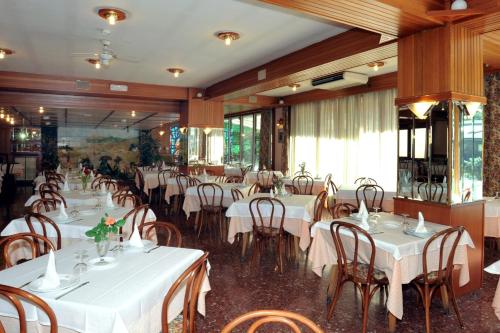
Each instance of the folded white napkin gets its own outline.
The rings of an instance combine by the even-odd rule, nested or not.
[[[133,247],[142,248],[144,247],[144,245],[140,236],[137,224],[134,227],[134,229],[132,234],[129,240],[129,246]]]
[[[483,269],[487,272],[491,274],[493,274],[500,275],[500,260],[499,260],[494,263]]]
[[[115,206],[113,201],[112,196],[110,192],[108,192],[106,198],[106,206],[109,208],[114,208]]]
[[[273,189],[270,189],[270,197],[272,198],[276,197],[275,196]]]
[[[446,184],[447,182],[447,178],[445,175],[443,179],[443,184]]]
[[[61,173],[61,167],[60,163],[57,167],[56,171],[57,173]]]
[[[65,192],[66,192],[70,191],[69,184],[67,178],[66,178],[64,183],[63,190]]]
[[[369,229],[368,219],[368,215],[364,216],[362,216],[361,219],[361,223],[359,224],[359,228],[360,227],[365,230],[368,231]]]
[[[64,203],[61,203],[60,207],[60,211],[59,216],[61,218],[68,218],[68,213],[67,215],[66,209],[64,205]]]
[[[363,199],[360,204],[359,210],[357,214],[357,217],[360,218],[364,218],[364,217],[368,218],[369,214],[365,204]]]
[[[100,188],[101,193],[105,194],[106,193],[107,193],[105,184],[101,183]]]
[[[423,216],[421,212],[419,212],[418,215],[418,224],[415,230],[415,232],[420,233],[426,233],[427,231],[427,230],[424,223],[425,221]]]
[[[57,288],[60,284],[60,279],[58,274],[56,270],[54,252],[50,249],[48,256],[48,261],[45,274],[41,279],[40,286],[39,284],[39,289],[52,289]]]
[[[83,167],[82,163],[79,163],[79,170],[82,170],[83,168]]]
[[[204,167],[203,171],[203,175],[206,176],[207,175],[206,170]]]
[[[93,181],[95,179],[94,174],[94,173],[92,170],[90,173],[90,180]]]

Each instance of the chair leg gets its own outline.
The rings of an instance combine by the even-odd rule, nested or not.
[[[452,284],[450,282],[449,286],[448,283],[446,286],[448,290],[448,295],[451,300],[452,304],[458,320],[461,328],[464,328],[464,325],[459,311],[455,296]]]
[[[425,284],[424,289],[424,297],[423,301],[425,310],[426,333],[430,333],[431,332],[430,327],[430,307],[431,303],[429,286]]]
[[[336,280],[336,284],[334,293],[332,301],[330,305],[329,306],[327,314],[327,319],[328,321],[332,318],[334,310],[339,299],[343,285],[342,276],[337,275]]]
[[[200,237],[201,231],[204,223],[205,221],[206,215],[205,217],[205,212],[203,209],[201,212],[200,218],[198,222],[199,222],[198,229],[198,240]]]
[[[370,284],[362,286],[362,298],[363,296],[362,313],[363,317],[362,324],[362,333],[366,333],[367,331],[368,314],[370,299]]]

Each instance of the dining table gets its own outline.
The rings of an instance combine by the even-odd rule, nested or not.
[[[404,218],[398,215],[387,213],[380,213],[374,229],[370,230],[376,249],[374,266],[385,273],[389,281],[389,292],[386,305],[389,312],[389,321],[390,331],[394,330],[396,318],[401,319],[403,315],[403,285],[410,283],[414,278],[423,273],[423,248],[433,233],[446,229],[447,226],[426,221],[425,224],[430,233],[420,237],[413,234],[406,234],[403,229],[403,222]],[[321,221],[314,224],[311,230],[312,241],[309,252],[309,258],[313,272],[319,276],[323,275],[323,268],[333,266],[333,275],[336,271],[337,259],[336,250],[330,228],[331,221]],[[470,281],[468,263],[467,248],[474,248],[474,244],[468,232],[465,231],[457,247],[454,259],[454,264],[460,267],[458,283],[461,287]],[[434,242],[428,251],[428,267],[429,271],[437,269],[439,260],[439,249],[438,242]],[[359,249],[361,258],[368,258],[371,250],[368,240],[362,235]],[[341,236],[346,244],[351,244],[350,249],[354,246],[354,238],[351,232],[342,232]],[[345,217],[338,220],[359,225],[359,221],[351,217]],[[406,218],[410,228],[414,228],[418,223],[416,219]],[[352,259],[353,253],[347,252]],[[334,290],[334,283],[330,289]]]
[[[175,196],[180,194],[180,190],[179,185],[177,182],[177,178],[173,177],[174,178],[169,178],[167,181],[167,187],[165,191],[165,199],[167,203],[170,203],[170,197]],[[217,176],[201,175],[197,175],[193,176],[190,177],[192,177],[199,180],[203,183],[212,182],[212,183],[216,181]],[[189,187],[185,179],[181,179],[181,184],[183,184],[185,190]]]
[[[160,246],[149,251],[130,248],[107,254],[108,258],[113,258],[110,264],[102,266],[92,265],[91,260],[99,257],[94,242],[82,240],[70,246],[54,252],[57,274],[65,274],[73,284],[65,285],[66,289],[59,288],[51,291],[40,292],[30,284],[25,284],[38,278],[46,269],[49,255],[45,255],[4,270],[0,271],[0,284],[22,288],[38,296],[47,303],[54,312],[58,322],[58,332],[63,333],[128,333],[161,332],[163,298],[178,277],[193,263],[203,255],[202,250]],[[46,315],[41,311],[37,311],[32,303],[23,303],[30,332],[39,332],[49,324]],[[1,298],[0,303],[0,319],[7,332],[16,331],[18,323],[17,314],[11,304]],[[169,323],[182,312],[185,289],[180,289],[168,306]],[[210,291],[209,274],[209,264],[202,282],[197,307],[199,314],[205,315],[205,296]],[[81,261],[75,254],[87,252],[88,260],[82,260],[88,267],[83,271],[75,271],[75,265]]]
[[[224,175],[228,177],[231,176],[242,176],[242,167],[238,166],[224,166]]]
[[[258,182],[258,175],[259,171],[250,171],[245,174],[243,182],[248,185],[252,185]],[[270,179],[269,180],[269,182],[272,182],[273,176],[281,178],[285,175],[280,171],[267,170],[262,172],[264,172],[264,180]],[[266,185],[270,185],[268,184],[263,184]]]
[[[78,175],[69,175],[68,178],[68,185],[71,191],[72,190],[83,190],[82,182],[80,176]],[[46,182],[46,178],[42,175],[38,175],[33,181],[34,188],[35,192],[39,190],[40,185]],[[92,181],[89,181],[88,185],[89,189]],[[63,183],[58,186],[63,187]]]
[[[285,231],[293,235],[298,241],[297,247],[305,251],[308,247],[310,243],[310,235],[309,228],[314,216],[314,207],[316,196],[312,195],[293,195],[287,194],[283,196],[276,196],[275,198],[281,201],[285,207],[284,222],[283,227]],[[230,218],[227,238],[229,243],[234,243],[235,237],[238,233],[243,233],[242,257],[245,257],[247,247],[250,234],[254,228],[249,205],[250,201],[256,198],[266,197],[270,197],[270,193],[255,193],[231,204],[226,212],[226,217]],[[282,213],[282,208],[279,206],[275,206],[273,225],[275,227],[279,227],[280,220]],[[271,217],[271,205],[266,204],[261,206],[261,213],[263,217]]]
[[[95,190],[87,189],[87,191],[70,189],[69,191],[58,191],[64,198],[66,202],[68,207],[79,206],[94,206],[99,205],[105,203],[106,199],[107,192],[105,193],[100,190]],[[40,194],[36,193],[31,195],[25,203],[25,207],[29,207],[35,200],[40,199]]]
[[[312,194],[316,195],[320,193],[321,191],[325,190],[325,180],[319,177],[316,177],[312,179]],[[310,179],[306,182],[306,181],[302,179],[300,180],[297,179],[295,182],[295,186],[299,189],[297,185],[300,184],[301,189],[305,189],[306,184],[307,183],[308,189],[310,185],[311,187]],[[294,184],[293,181],[295,177],[291,177],[285,176],[281,178],[285,186],[290,186]]]
[[[337,191],[334,196],[336,203],[348,203],[353,205],[357,207],[356,191],[360,185],[356,184],[343,184],[339,186]],[[387,212],[392,212],[394,209],[394,198],[397,194],[394,190],[389,191],[384,189],[384,198],[382,204],[381,210]],[[372,191],[367,191],[367,195],[368,199],[373,199]],[[363,195],[360,190],[360,200],[362,199]]]

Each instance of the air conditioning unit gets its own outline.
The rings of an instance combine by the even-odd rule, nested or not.
[[[368,80],[368,76],[364,74],[357,73],[351,72],[340,72],[327,76],[312,80],[311,82],[312,86],[314,86],[320,89],[331,90],[350,87],[367,84]]]

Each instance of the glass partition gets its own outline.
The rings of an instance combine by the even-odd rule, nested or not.
[[[398,196],[412,199],[428,201],[445,204],[461,203],[482,198],[482,135],[483,129],[481,108],[477,108],[467,103],[456,101],[429,102],[422,111],[405,106],[399,108],[398,163]]]
[[[218,128],[216,129],[191,127],[184,130],[180,135],[176,149],[176,162],[180,165],[209,165],[214,166],[223,164],[224,145],[223,128]]]

